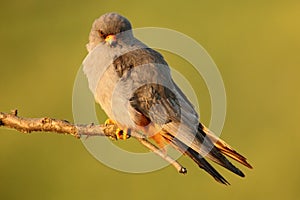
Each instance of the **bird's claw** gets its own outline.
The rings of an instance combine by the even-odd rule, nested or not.
[[[124,130],[123,130],[119,128],[117,128],[115,134],[116,135],[115,139],[119,140],[117,139],[125,140],[129,138],[130,138],[130,129]],[[111,125],[116,125],[116,122],[115,121],[111,119],[107,119],[105,122],[105,124],[106,126]]]
[[[107,119],[104,124],[105,124],[105,126],[111,125],[115,125],[116,124],[115,121],[114,121],[111,119]]]
[[[125,130],[122,130],[118,128],[118,130],[117,128],[115,135],[116,133],[116,139],[126,140],[126,139],[130,138],[130,133],[129,135],[130,131],[129,129]]]

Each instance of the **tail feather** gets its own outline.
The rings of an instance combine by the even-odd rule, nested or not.
[[[247,161],[247,159],[236,151],[229,145],[227,143],[216,136],[208,129],[202,124],[200,122],[199,127],[210,139],[214,144],[217,149],[221,151],[220,152],[229,157],[233,159],[247,167],[251,169],[253,168]]]
[[[188,134],[187,137],[183,137],[180,134],[178,138],[177,135],[172,133],[172,128],[169,126],[165,127],[168,128],[160,132],[163,138],[172,144],[174,148],[178,150],[187,155],[197,163],[199,167],[203,169],[207,172],[217,181],[224,184],[229,185],[226,179],[213,168],[204,158],[205,157],[222,166],[232,172],[242,177],[245,176],[243,172],[232,164],[225,156],[227,156],[233,159],[250,168],[253,167],[247,162],[246,158],[241,155],[237,152],[231,147],[222,140],[216,136],[203,125],[199,123],[197,133],[194,137],[191,143],[191,138]]]
[[[191,158],[197,163],[199,167],[203,169],[207,172],[217,181],[221,183],[226,185],[230,185],[230,183],[217,171],[199,154],[197,152],[190,148],[188,148],[185,153],[187,155]]]
[[[216,170],[197,152],[191,148],[187,147],[187,146],[176,138],[167,133],[167,136],[165,133],[163,136],[166,140],[170,142],[174,147],[183,153],[187,155],[198,164],[198,166],[207,172],[218,182],[226,185],[230,185],[230,183]]]
[[[207,138],[206,135],[201,126],[201,124],[199,124],[198,131],[198,135],[197,133],[196,138],[200,141],[203,147],[207,153],[207,155],[206,156],[211,160],[224,167],[230,171],[242,177],[244,177],[245,176],[243,172],[236,167],[225,157],[213,143],[208,136]]]

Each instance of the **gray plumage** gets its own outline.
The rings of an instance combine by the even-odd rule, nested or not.
[[[245,176],[242,172],[230,163],[223,154],[224,154],[251,168],[251,165],[247,163],[246,158],[239,154],[223,141],[215,136],[199,122],[199,117],[193,106],[172,79],[168,65],[161,54],[147,46],[133,36],[130,22],[124,17],[116,13],[107,13],[94,21],[87,46],[89,54],[84,61],[84,72],[88,79],[90,88],[94,95],[96,102],[99,103],[110,119],[114,120],[123,129],[130,129],[143,131],[149,137],[158,134],[167,142],[171,143],[175,148],[192,158],[198,165],[209,173],[218,181],[225,184],[229,183],[203,158],[206,156],[210,159],[240,176]],[[110,35],[116,36],[116,41],[111,44],[106,43],[106,38]]]

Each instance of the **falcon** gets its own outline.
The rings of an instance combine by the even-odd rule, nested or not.
[[[125,139],[130,135],[130,131],[137,131],[154,140],[158,147],[163,149],[166,144],[171,144],[175,149],[190,157],[201,168],[207,172],[217,181],[224,184],[229,184],[227,180],[206,160],[206,158],[220,165],[241,177],[245,176],[243,172],[233,165],[226,157],[227,156],[249,168],[253,168],[247,161],[245,157],[240,154],[229,145],[215,135],[201,123],[199,121],[199,117],[192,104],[173,80],[170,71],[168,64],[160,53],[152,49],[134,37],[131,24],[128,19],[116,13],[107,13],[94,21],[89,36],[89,42],[86,47],[89,53],[83,63],[83,70],[88,79],[89,87],[92,92],[97,103],[98,102],[109,118],[106,123],[114,123],[121,129],[117,133],[118,137]]]

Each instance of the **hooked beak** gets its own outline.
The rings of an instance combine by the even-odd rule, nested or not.
[[[117,39],[116,40],[116,35],[109,35],[105,38],[105,42],[109,44],[111,46],[112,46],[116,43]]]

